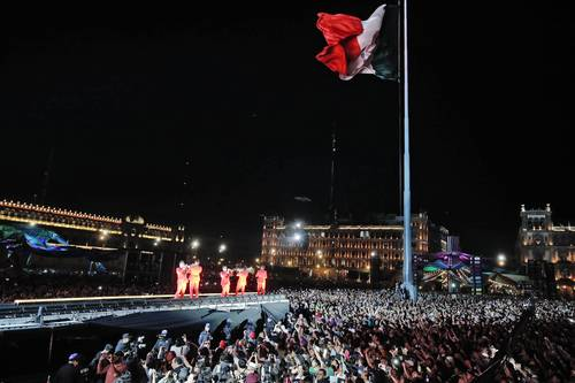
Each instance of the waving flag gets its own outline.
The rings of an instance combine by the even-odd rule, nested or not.
[[[315,57],[338,75],[343,80],[349,80],[357,74],[372,74],[382,79],[398,81],[397,51],[398,29],[398,13],[396,8],[382,5],[366,20],[362,20],[354,16],[339,14],[333,15],[325,13],[318,13],[317,28],[322,32],[328,45]]]

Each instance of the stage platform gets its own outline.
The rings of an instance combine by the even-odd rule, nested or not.
[[[289,302],[284,295],[271,294],[267,295],[258,295],[254,293],[247,293],[242,296],[233,296],[222,298],[219,293],[201,295],[195,299],[186,298],[174,299],[172,295],[113,296],[103,297],[82,297],[72,298],[17,300],[12,304],[0,305],[0,331],[7,331],[61,327],[88,323],[106,326],[149,330],[193,326],[200,322],[209,322],[218,325],[221,319],[231,318],[236,323],[247,318],[254,319],[264,313],[279,320],[289,309]]]

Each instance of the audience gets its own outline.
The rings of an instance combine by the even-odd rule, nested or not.
[[[523,330],[510,339],[513,330],[530,303],[527,299],[516,297],[498,297],[423,293],[416,303],[404,300],[396,290],[312,289],[281,289],[275,292],[286,295],[290,302],[290,311],[283,320],[276,322],[267,319],[256,324],[249,323],[235,336],[228,331],[212,334],[208,325],[199,337],[201,344],[194,344],[187,335],[168,338],[168,329],[158,335],[160,347],[153,347],[145,354],[136,341],[129,340],[127,351],[113,354],[101,352],[94,376],[106,382],[279,382],[283,383],[308,382],[461,382],[471,382],[489,367],[499,349],[508,351],[509,358],[497,376],[499,382],[569,382],[575,378],[574,340],[575,332],[573,320],[575,309],[573,302],[539,299],[535,301],[535,313]]]

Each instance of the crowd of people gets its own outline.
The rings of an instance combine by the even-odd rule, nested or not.
[[[497,373],[498,382],[568,382],[575,378],[574,340],[575,328],[573,321],[575,310],[574,302],[538,299],[534,302],[535,310],[522,332],[513,332],[528,308],[530,302],[526,298],[492,297],[423,293],[416,303],[404,299],[397,290],[312,289],[280,290],[275,292],[286,295],[290,302],[290,312],[280,321],[264,318],[256,323],[249,322],[239,329],[232,329],[230,322],[226,322],[222,331],[214,332],[207,325],[198,337],[170,333],[167,329],[159,334],[155,344],[144,346],[142,339],[125,334],[115,347],[108,345],[96,354],[89,365],[88,381],[110,383],[131,382],[136,383],[203,382],[279,382],[283,383],[308,382],[462,382],[471,382],[485,372],[502,352],[507,357]],[[69,361],[54,377],[53,382],[66,383],[59,377],[74,371],[79,375],[78,355],[72,354]]]
[[[17,276],[5,277],[0,280],[0,303],[11,303],[18,299],[41,299],[103,296],[168,294],[172,292],[172,284],[154,283],[122,283],[121,278],[110,278],[68,275],[64,278],[60,278],[50,275],[46,276],[35,274]]]

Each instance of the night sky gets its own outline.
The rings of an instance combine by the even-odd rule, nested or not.
[[[362,223],[369,220],[369,213],[398,213],[398,85],[365,75],[344,83],[314,58],[325,43],[315,24],[317,12],[346,13],[366,19],[380,3],[376,1],[308,1],[228,6],[224,3],[186,9],[82,10],[21,11],[3,14],[0,71],[0,198],[30,201],[41,196],[43,173],[54,148],[46,204],[114,216],[138,214],[155,223],[184,222],[203,238],[224,238],[234,256],[254,257],[259,250],[261,215],[275,213],[319,223],[325,220],[329,199],[331,131],[335,123],[338,136],[337,204],[340,215]],[[568,6],[523,2],[445,2],[411,1],[412,211],[428,211],[432,219],[461,236],[462,249],[487,256],[513,251],[519,220],[519,205],[538,206],[552,203],[555,222],[575,221],[575,208],[570,180],[573,176],[573,106],[574,30]],[[293,199],[299,195],[312,199],[307,204]]]

